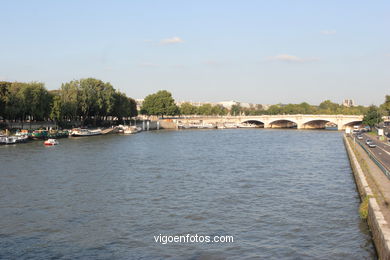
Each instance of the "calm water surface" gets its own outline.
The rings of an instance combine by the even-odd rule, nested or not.
[[[365,223],[360,220],[358,214],[359,200],[340,132],[316,131],[239,129],[241,130],[169,131],[147,132],[129,136],[114,135],[85,138],[61,139],[58,147],[44,147],[40,141],[14,146],[0,146],[0,259],[375,259],[376,255]],[[153,240],[157,235],[229,235],[234,237],[234,243],[196,243],[162,245]]]

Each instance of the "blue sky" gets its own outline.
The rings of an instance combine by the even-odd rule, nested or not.
[[[1,9],[0,24],[0,80],[19,81],[43,81],[48,89],[58,89],[63,82],[92,76],[112,83],[114,87],[135,98],[141,98],[160,89],[170,90],[177,100],[202,101],[234,100],[265,104],[309,102],[316,105],[327,98],[339,103],[345,98],[353,98],[359,105],[383,104],[385,94],[390,94],[390,1],[302,1],[298,0],[272,1],[217,1],[172,1],[168,0],[98,1],[10,1],[0,0]]]

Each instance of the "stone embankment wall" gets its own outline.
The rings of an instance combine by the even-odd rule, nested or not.
[[[19,122],[9,122],[5,123],[6,127],[9,128],[28,129],[41,129],[45,128],[56,127],[56,124],[53,122],[49,122],[43,121],[41,122]]]
[[[177,127],[176,123],[172,120],[166,119],[168,120],[160,120],[158,121],[160,125],[161,128],[166,129],[176,129]]]
[[[367,181],[366,177],[350,144],[344,135],[344,141],[345,145],[350,161],[357,187],[362,200],[367,196],[368,198],[368,222],[378,254],[379,259],[390,259],[390,227],[385,219],[372,190]]]

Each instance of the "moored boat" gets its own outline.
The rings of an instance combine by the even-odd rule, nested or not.
[[[24,143],[28,141],[29,140],[29,136],[27,135],[23,135],[19,136],[16,136],[17,138],[16,142],[19,143]]]
[[[217,128],[217,125],[210,123],[191,123],[187,124],[178,124],[178,128],[181,129],[213,129]]]
[[[238,128],[238,125],[233,123],[223,123],[219,125],[216,127],[219,129],[225,129]]]
[[[218,127],[214,124],[210,123],[202,123],[204,124],[199,124],[197,128],[202,129],[214,129]]]
[[[46,139],[48,136],[48,131],[46,130],[34,130],[32,134],[32,138],[37,140],[38,139]]]
[[[49,139],[45,141],[44,140],[44,145],[49,146],[57,145],[60,143],[55,139]]]
[[[22,135],[22,137],[26,136],[28,137],[32,137],[32,135],[31,131],[24,129],[20,130],[15,133],[15,136],[21,137]]]
[[[0,138],[0,144],[3,145],[8,145],[20,143],[24,142],[29,138],[27,137],[11,136],[7,136],[1,135]]]
[[[5,145],[9,144],[16,143],[16,142],[17,141],[13,142],[14,139],[11,138],[10,140],[10,137],[4,135],[0,135],[0,144]]]
[[[102,134],[102,130],[100,129],[92,130],[79,128],[75,128],[71,130],[70,135],[74,137],[82,137],[89,136],[100,135]]]
[[[260,126],[255,125],[257,124],[246,123],[242,123],[237,126],[240,128],[257,128]]]
[[[69,136],[69,132],[66,130],[58,130],[56,131],[51,131],[49,132],[47,137],[50,138],[54,139],[57,138],[65,138]]]
[[[123,129],[123,131],[124,134],[134,134],[139,132],[143,130],[139,127],[134,126],[130,126]]]

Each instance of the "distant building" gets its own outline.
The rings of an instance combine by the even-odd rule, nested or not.
[[[235,101],[231,100],[233,101],[222,101],[215,104],[217,104],[221,105],[226,108],[228,109],[232,109],[230,108],[234,105],[239,105],[242,103]]]
[[[206,104],[214,104],[210,102],[200,102],[184,101],[177,101],[175,102],[177,106],[181,106],[182,104],[187,103],[191,104],[191,105],[199,107]]]
[[[259,106],[263,109],[266,110],[268,109],[270,105],[262,104],[257,104],[242,102],[232,100],[230,101],[210,102],[203,102],[183,101],[177,101],[176,104],[178,106],[182,105],[184,103],[188,103],[194,106],[200,107],[201,106],[207,104],[209,104],[213,106],[218,105],[220,105],[230,110],[233,105],[238,105],[244,108],[258,108]]]
[[[353,100],[351,99],[344,99],[342,103],[343,106],[347,107],[351,107],[355,106],[355,104]]]
[[[138,112],[141,108],[144,101],[144,99],[135,99],[135,100],[137,107]]]

